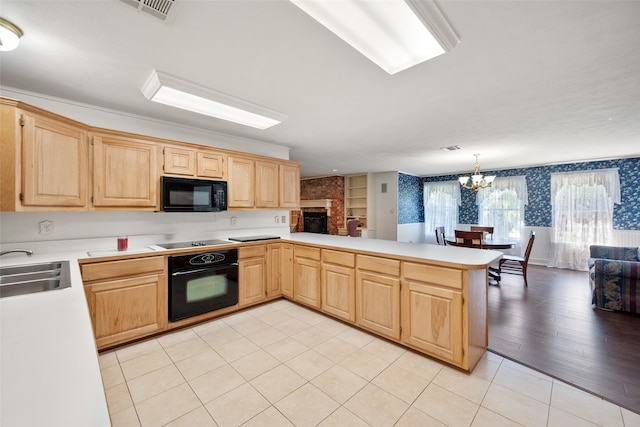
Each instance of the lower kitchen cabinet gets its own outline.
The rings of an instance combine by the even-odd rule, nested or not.
[[[346,321],[355,322],[355,254],[346,252],[323,249],[322,254],[321,303],[321,307],[322,311]]]
[[[321,250],[318,248],[296,245],[294,248],[294,278],[293,299],[296,301],[320,310],[321,304],[321,264],[320,259]]]
[[[149,335],[164,329],[167,323],[167,295],[166,266],[164,256],[82,264],[81,269],[85,292],[97,345],[99,350]]]
[[[396,340],[400,340],[400,261],[363,255],[357,255],[356,287],[356,325],[386,337]]]
[[[290,298],[293,298],[293,245],[286,243],[267,244],[267,298],[277,297],[283,295]]]
[[[266,245],[243,247],[238,249],[239,262],[239,306],[243,307],[261,302],[266,299]]]
[[[462,296],[461,292],[415,281],[407,281],[403,283],[402,298],[402,310],[403,320],[402,341],[411,346],[428,352],[450,362],[461,363],[463,354],[462,319]]]

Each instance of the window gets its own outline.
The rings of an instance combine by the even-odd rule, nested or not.
[[[524,206],[528,204],[528,196],[526,179],[523,175],[513,177],[497,177],[491,187],[482,189],[477,193],[476,200],[479,215],[478,225],[494,226],[493,238],[501,240],[515,240],[519,241],[523,238],[524,216]],[[516,252],[520,250],[520,245],[516,245]]]
[[[611,245],[613,229],[613,203],[620,203],[620,186],[618,168],[613,169],[551,174],[552,227],[551,238],[553,246],[553,253],[550,266],[586,271],[588,268],[589,246],[594,244]]]
[[[445,236],[453,236],[458,223],[458,207],[461,203],[460,186],[458,181],[446,181],[442,182],[424,182],[424,189],[425,229],[427,243],[435,240],[435,228],[441,226],[445,226]]]

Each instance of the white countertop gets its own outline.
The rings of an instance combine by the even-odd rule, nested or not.
[[[68,288],[32,294],[0,298],[0,425],[4,427],[25,426],[93,426],[111,426],[98,361],[97,352],[77,259],[87,257],[86,252],[78,252],[3,258],[2,265],[29,264],[52,261],[69,260],[72,286]]]
[[[485,268],[504,254],[498,251],[449,246],[442,246],[430,244],[400,242],[387,240],[373,239],[310,233],[291,233],[290,237],[285,239],[295,242],[335,247],[341,249],[363,251],[420,259],[428,260],[460,267]]]

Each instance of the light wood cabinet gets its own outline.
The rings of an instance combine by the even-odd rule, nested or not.
[[[250,208],[255,206],[255,160],[242,157],[228,156],[228,163],[229,180],[228,185],[228,201],[227,203],[229,208]]]
[[[255,199],[255,206],[258,208],[278,208],[279,204],[279,184],[279,163],[263,161],[255,161],[255,168],[256,172],[255,181],[255,186],[256,190]]]
[[[173,146],[163,146],[163,172],[166,174],[172,174],[190,176],[195,176],[196,172],[196,154],[195,150]]]
[[[266,299],[266,245],[243,247],[238,249],[239,262],[239,306],[243,307],[261,302]]]
[[[92,263],[80,265],[87,302],[98,349],[109,347],[149,335],[164,329],[167,323],[167,294],[166,263],[164,257],[157,256],[145,258]]]
[[[273,243],[267,245],[267,298],[277,297],[283,295],[290,298],[293,298],[293,245],[288,243]]]
[[[228,204],[229,208],[286,209],[299,208],[300,200],[299,164],[287,164],[275,161],[269,161],[246,157],[228,156],[229,175],[228,188]]]
[[[294,247],[294,278],[293,299],[298,302],[319,309],[321,305],[321,251],[319,248],[296,245]]]
[[[352,253],[322,249],[321,305],[322,311],[346,321],[355,322],[355,254]]]
[[[93,205],[98,208],[126,207],[131,208],[145,208],[149,210],[158,209],[158,203],[159,182],[157,166],[157,144],[151,141],[146,141],[142,139],[135,139],[124,134],[91,133],[93,149]]]
[[[227,176],[226,169],[226,154],[210,151],[198,151],[196,157],[196,162],[197,168],[196,172],[198,177],[207,178],[214,178],[222,180],[226,180]]]
[[[226,155],[220,152],[205,150],[199,150],[187,146],[163,145],[163,173],[167,175],[177,175],[201,178],[206,178],[225,179],[225,161]]]
[[[279,185],[279,207],[287,209],[300,209],[300,166],[297,164],[280,164],[279,171],[279,176],[280,180]]]
[[[1,162],[0,207],[2,211],[53,210],[86,210],[88,206],[88,170],[89,160],[87,127],[71,120],[38,109],[28,110],[18,108],[18,103],[3,102],[1,106]]]
[[[381,258],[363,255],[357,255],[356,284],[356,324],[371,331],[392,339],[400,340],[400,260]]]

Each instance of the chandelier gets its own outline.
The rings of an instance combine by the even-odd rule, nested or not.
[[[476,159],[474,172],[471,178],[471,185],[467,185],[470,177],[468,176],[463,176],[459,177],[459,181],[462,187],[466,189],[473,189],[476,193],[481,188],[491,187],[493,182],[496,177],[495,175],[491,176],[483,177],[479,170],[478,158],[479,154],[474,154]]]

